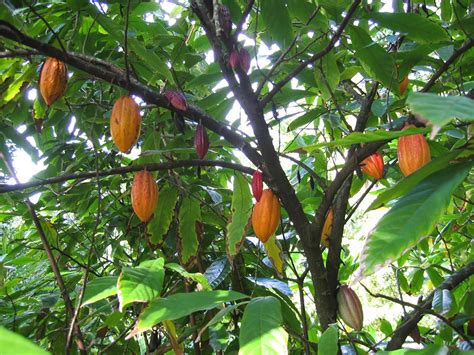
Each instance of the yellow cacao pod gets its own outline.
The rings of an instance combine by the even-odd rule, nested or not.
[[[324,225],[323,226],[321,237],[321,243],[325,245],[328,249],[329,247],[329,238],[331,234],[332,230],[333,218],[333,210],[334,209],[330,208],[327,214]]]
[[[409,79],[407,75],[401,82],[400,80],[399,87],[400,95],[402,96],[405,92],[407,88],[409,83]]]
[[[262,194],[260,201],[255,204],[252,215],[252,223],[253,229],[257,237],[264,243],[275,233],[280,221],[280,204],[277,197],[273,193],[271,189],[265,189]]]
[[[124,153],[128,152],[136,142],[139,136],[140,131],[141,119],[139,107],[135,101],[129,96],[121,96],[115,103],[113,107],[110,119],[110,128],[112,139],[119,150]]]
[[[67,76],[67,72],[65,64],[61,61],[55,58],[48,57],[43,64],[40,73],[39,84],[40,92],[44,100],[48,106],[50,106],[63,95],[66,88]]]
[[[131,191],[132,206],[135,213],[142,222],[146,222],[150,220],[156,208],[158,197],[158,187],[151,173],[145,170],[135,173]]]
[[[401,171],[404,176],[408,176],[430,161],[431,159],[430,149],[423,134],[416,134],[414,135],[399,137],[397,150],[399,166]],[[406,125],[403,130],[416,126],[412,125]]]

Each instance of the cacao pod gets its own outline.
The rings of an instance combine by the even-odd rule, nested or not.
[[[55,58],[48,57],[43,64],[40,72],[39,83],[40,92],[44,100],[49,107],[63,95],[66,88],[67,76],[67,72],[65,64],[61,61]]]
[[[400,81],[399,85],[400,95],[402,96],[405,92],[408,86],[409,82],[408,76],[401,81]]]
[[[138,104],[129,96],[121,96],[115,103],[113,107],[110,119],[110,128],[112,139],[119,150],[124,153],[128,152],[136,142],[139,136],[141,121],[141,117]]]
[[[195,135],[194,138],[194,142],[195,148],[199,158],[203,159],[207,153],[209,146],[209,141],[206,128],[201,124],[203,123],[199,123],[196,129]]]
[[[168,90],[164,94],[168,100],[169,100],[171,105],[175,108],[184,111],[188,110],[187,109],[187,102],[184,96],[181,92]]]
[[[361,162],[360,167],[361,165],[361,170],[366,174],[376,179],[376,180],[380,180],[383,176],[384,172],[384,163],[382,155],[378,152],[376,152],[365,159]]]
[[[247,73],[250,68],[250,62],[251,60],[249,52],[244,48],[241,48],[239,54],[239,60],[240,66],[243,71]]]
[[[235,69],[239,64],[239,55],[238,51],[234,49],[235,50],[232,50],[229,56],[229,64],[230,68]]]
[[[257,237],[264,243],[275,233],[280,222],[280,204],[276,196],[271,189],[265,189],[262,194],[260,201],[255,204],[252,213],[252,227]]]
[[[356,293],[347,285],[341,285],[337,294],[338,310],[339,315],[346,325],[358,331],[362,330],[363,322],[363,311],[361,303]]]
[[[431,153],[425,137],[421,134],[416,134],[414,135],[399,137],[397,149],[399,167],[403,175],[407,176],[426,164],[431,160]],[[410,124],[405,126],[402,130],[407,129],[415,126]]]
[[[253,175],[252,178],[252,191],[253,195],[257,202],[259,202],[261,198],[263,190],[263,177],[262,173],[258,170],[256,170]]]
[[[329,238],[331,234],[332,230],[333,218],[333,210],[334,209],[330,208],[326,216],[321,235],[321,243],[324,244],[328,249],[329,247]]]
[[[224,5],[220,5],[218,11],[218,15],[219,23],[223,31],[226,35],[229,35],[231,31],[232,27],[232,23],[229,9],[228,7]]]
[[[143,170],[135,174],[131,190],[132,206],[135,213],[142,222],[146,222],[150,220],[155,210],[158,199],[158,188],[153,176],[150,172]]]

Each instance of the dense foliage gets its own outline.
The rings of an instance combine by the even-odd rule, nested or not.
[[[474,317],[472,190],[474,95],[474,7],[470,0],[411,1],[241,0],[108,1],[63,0],[26,2],[11,0],[0,3],[0,236],[0,352],[8,354],[64,353],[309,354],[363,353],[413,347],[428,355],[473,349]],[[268,202],[265,190],[260,203],[269,207],[252,220],[252,208],[262,190],[257,169],[277,198]],[[22,182],[16,172],[27,164],[42,168]],[[131,196],[134,175],[143,170],[153,173],[140,176]],[[55,65],[42,65],[48,57],[56,58]],[[64,91],[63,61],[67,68],[67,83]],[[139,105],[141,120],[127,94]],[[134,122],[118,122],[132,114]]]

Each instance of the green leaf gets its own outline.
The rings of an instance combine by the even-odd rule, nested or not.
[[[3,355],[16,355],[20,354],[31,355],[39,355],[50,354],[26,338],[1,326],[0,328],[0,342],[1,348],[0,353]]]
[[[438,127],[442,127],[455,118],[462,119],[460,120],[474,121],[474,100],[460,96],[449,96],[445,97],[430,93],[410,93],[407,99],[407,102],[413,112],[422,116]]]
[[[168,187],[161,190],[159,194],[159,202],[155,211],[154,215],[152,219],[147,226],[147,230],[151,235],[150,242],[154,244],[158,244],[162,242],[164,236],[168,231],[173,218],[173,215],[177,200],[178,196],[178,190],[172,187]]]
[[[436,289],[434,293],[433,299],[432,302],[432,307],[434,311],[442,315],[444,315],[449,314],[453,307],[453,298],[450,291],[446,289]]]
[[[199,201],[193,198],[185,197],[182,201],[179,213],[179,234],[181,253],[181,259],[184,264],[188,262],[191,258],[197,254],[199,244],[196,229],[196,222],[201,220],[201,209]]]
[[[226,243],[228,256],[231,258],[238,254],[241,245],[246,236],[249,225],[249,222],[252,209],[252,196],[250,192],[249,182],[247,180],[241,173],[236,173],[234,177],[233,192],[231,210],[232,215],[227,226],[227,236]]]
[[[322,114],[327,113],[327,110],[320,109],[316,109],[309,112],[308,112],[293,120],[288,126],[288,132],[289,132],[307,124],[312,122],[321,116]]]
[[[124,267],[122,272],[119,277],[117,284],[117,293],[119,300],[119,309],[120,313],[128,304],[135,302],[148,302],[160,296],[164,278],[164,258],[160,258],[155,260],[148,260],[143,262],[136,268]]]
[[[185,270],[181,265],[174,263],[169,263],[165,265],[165,267],[176,272],[185,278],[192,280],[202,285],[204,290],[211,290],[212,288],[209,283],[208,279],[201,273],[190,273]]]
[[[452,195],[457,186],[465,179],[473,164],[467,163],[456,165],[437,172],[427,178],[406,195],[399,199],[387,214],[382,217],[375,229],[369,236],[362,252],[360,274],[367,276],[374,272],[378,266],[394,260],[417,244],[421,240],[430,234],[432,230],[447,209]]]
[[[131,338],[135,335],[151,328],[155,325],[164,320],[173,320],[181,318],[195,312],[214,308],[225,302],[230,302],[248,297],[235,291],[229,291],[218,290],[214,291],[204,291],[188,293],[179,293],[171,295],[165,298],[154,299],[145,309],[139,317],[137,324],[134,330],[129,334],[127,338]]]
[[[456,158],[461,152],[459,151],[451,151],[432,160],[427,164],[413,173],[399,181],[398,183],[388,188],[378,195],[369,207],[368,210],[380,208],[388,202],[406,194],[415,186],[431,174],[448,166],[450,161]]]
[[[338,354],[338,333],[337,326],[333,324],[328,327],[321,336],[318,345],[318,355],[334,355]]]
[[[369,15],[372,20],[382,26],[405,35],[409,38],[415,41],[423,44],[428,43],[436,43],[445,41],[449,41],[449,37],[446,31],[441,26],[421,15],[413,13],[382,13],[384,12],[376,13],[374,12]]]
[[[380,321],[380,330],[385,334],[383,335],[389,336],[393,333],[393,329],[391,323],[385,319],[381,318]]]
[[[322,94],[322,98],[327,101],[331,96],[331,90],[334,94],[335,89],[336,89],[340,79],[340,74],[339,69],[337,64],[337,60],[333,52],[330,52],[322,58],[319,62],[320,66],[315,67],[315,79]]]
[[[97,278],[90,281],[87,284],[83,299],[82,306],[94,303],[98,301],[114,295],[117,293],[117,284],[118,276],[105,276],[103,277]]]
[[[260,297],[252,299],[245,309],[243,316],[240,330],[239,343],[240,344],[239,355],[252,355],[287,354],[287,345],[288,335],[281,325],[283,321],[281,311],[281,306],[279,301],[274,297],[268,296],[266,297]]]
[[[449,350],[447,346],[443,345],[428,344],[422,349],[401,349],[393,351],[385,351],[377,352],[377,354],[384,355],[440,355],[444,355],[449,353]]]
[[[266,0],[261,3],[261,9],[262,19],[266,26],[268,31],[274,38],[280,44],[285,48],[289,45],[293,38],[291,23],[287,7],[285,5],[285,1],[277,0]]]
[[[360,27],[351,26],[349,31],[351,39],[354,45],[356,59],[358,59],[367,73],[385,86],[390,89],[394,88],[398,91],[398,85],[397,72],[393,58],[380,46],[372,40],[365,30]]]

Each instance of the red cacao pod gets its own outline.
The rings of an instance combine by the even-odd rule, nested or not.
[[[194,143],[196,151],[200,159],[203,159],[207,153],[209,146],[209,141],[206,128],[200,123],[199,123],[196,129],[195,135],[194,138]]]
[[[231,31],[232,27],[232,23],[229,9],[228,7],[224,5],[220,5],[218,11],[219,24],[226,35],[229,35]]]
[[[164,93],[164,94],[168,100],[169,100],[171,105],[175,108],[184,111],[188,110],[187,109],[187,102],[184,96],[181,92],[169,90]]]
[[[239,52],[239,60],[240,66],[243,71],[247,73],[250,68],[250,62],[251,60],[249,52],[244,48],[241,48]]]
[[[253,175],[252,178],[252,184],[251,186],[253,195],[257,202],[259,202],[261,198],[263,191],[263,177],[262,173],[258,170],[256,170]]]
[[[158,199],[158,187],[151,173],[145,170],[135,173],[131,191],[132,206],[135,213],[142,222],[146,222],[150,220],[155,210]]]
[[[341,285],[337,295],[338,308],[338,312],[340,317],[344,322],[347,325],[353,329],[360,331],[363,325],[363,311],[361,303],[356,293],[347,285]]]
[[[260,201],[255,204],[252,213],[252,226],[255,233],[259,240],[265,243],[276,231],[280,222],[280,204],[276,196],[271,189],[265,189],[262,194]]]
[[[431,160],[431,153],[425,137],[421,134],[416,134],[414,135],[399,137],[397,150],[399,166],[402,173],[406,177],[427,163]],[[416,126],[412,125],[406,125],[403,130]]]
[[[383,176],[384,172],[384,163],[382,155],[378,152],[376,152],[365,159],[361,162],[360,166],[362,171],[366,174],[376,179],[376,180],[380,180]]]
[[[329,238],[331,234],[332,230],[333,218],[333,210],[334,209],[330,208],[326,216],[321,235],[321,243],[324,244],[328,249],[329,247]]]
[[[128,152],[136,142],[139,136],[141,121],[141,117],[139,107],[132,97],[128,96],[121,96],[115,103],[113,107],[110,119],[110,128],[112,139],[119,150],[124,153]]]
[[[229,56],[229,65],[232,69],[236,70],[235,69],[239,64],[239,55],[238,51],[234,49],[235,50],[232,50]]]
[[[48,57],[43,64],[40,73],[39,84],[40,92],[44,100],[49,107],[63,95],[66,88],[67,76],[67,72],[65,64],[61,61],[55,58]]]
[[[400,80],[399,87],[400,95],[402,96],[405,92],[408,86],[409,82],[408,76],[401,81]]]

